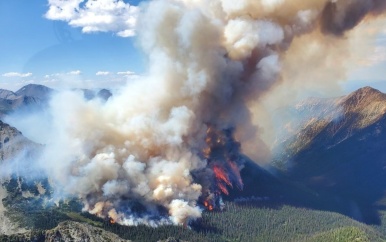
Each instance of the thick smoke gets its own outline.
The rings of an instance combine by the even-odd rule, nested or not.
[[[332,1],[327,3],[324,8],[322,12],[321,25],[323,32],[330,33],[336,35],[343,35],[346,31],[351,29],[355,27],[359,22],[369,14],[372,15],[377,15],[382,14],[386,7],[386,1],[382,0],[353,0],[345,1],[339,0],[341,1]]]
[[[287,61],[299,53],[291,48],[292,43],[299,40],[316,39],[339,43],[339,37],[324,36],[324,32],[340,36],[360,22],[367,14],[378,14],[378,5],[384,7],[383,2],[374,0],[365,10],[359,10],[366,1],[348,1],[258,0],[154,0],[144,6],[138,24],[138,38],[142,48],[149,58],[149,75],[131,82],[107,101],[93,100],[85,101],[79,92],[63,92],[56,95],[51,102],[51,107],[55,132],[43,155],[41,162],[56,185],[58,195],[72,196],[81,198],[88,212],[128,225],[143,224],[155,225],[169,223],[182,224],[199,217],[205,205],[209,209],[220,204],[216,199],[232,187],[243,189],[239,172],[244,164],[239,152],[244,152],[258,161],[263,161],[269,157],[268,148],[258,136],[261,131],[255,123],[257,113],[255,109],[257,103],[274,87],[288,81],[281,73],[288,68]],[[321,62],[329,56],[320,54]]]

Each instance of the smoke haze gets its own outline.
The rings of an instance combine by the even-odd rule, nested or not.
[[[386,7],[384,1],[357,0],[353,1],[247,0],[232,1],[228,0],[153,0],[143,6],[137,25],[138,41],[149,59],[148,75],[129,83],[106,102],[98,99],[85,101],[81,93],[70,91],[56,94],[50,103],[53,131],[39,163],[52,178],[58,196],[81,198],[88,212],[128,225],[145,224],[154,226],[167,223],[184,224],[191,219],[199,218],[203,209],[216,203],[212,198],[224,193],[232,187],[242,189],[242,183],[239,172],[243,165],[241,151],[260,163],[268,162],[270,146],[267,137],[271,137],[270,110],[297,97],[298,92],[314,88],[320,90],[337,89],[336,80],[344,80],[351,50],[349,42],[356,35],[349,31],[367,17],[380,15]]]

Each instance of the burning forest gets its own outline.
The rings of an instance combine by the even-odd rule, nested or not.
[[[50,104],[55,131],[40,159],[39,163],[51,177],[57,198],[79,198],[84,204],[84,210],[122,225],[136,225],[185,224],[200,217],[203,210],[221,210],[223,206],[222,197],[229,194],[230,189],[243,189],[243,182],[240,175],[245,155],[263,163],[269,155],[269,147],[261,136],[263,131],[259,122],[265,113],[260,111],[262,101],[280,86],[293,86],[288,91],[301,87],[304,83],[297,83],[296,78],[300,72],[307,76],[316,64],[319,71],[327,70],[328,80],[340,77],[345,68],[342,64],[331,64],[331,60],[336,60],[342,53],[334,50],[350,51],[348,41],[356,36],[350,32],[360,23],[383,15],[386,5],[386,0],[317,0],[313,1],[293,0],[242,0],[238,1],[220,0],[154,0],[142,5],[136,25],[139,45],[147,56],[149,65],[147,74],[129,83],[118,91],[106,103],[96,99],[86,101],[78,92],[66,91],[55,94]]]
[[[215,210],[222,210],[223,204],[221,194],[229,195],[228,189],[232,189],[233,185],[242,191],[243,183],[240,174],[240,170],[243,165],[243,159],[240,155],[240,144],[234,140],[232,128],[225,130],[219,131],[210,125],[207,130],[207,135],[205,139],[206,146],[202,152],[203,157],[207,162],[210,171],[200,176],[205,176],[205,179],[209,179],[210,181],[200,199],[205,208],[210,211]],[[199,184],[202,184],[199,179],[200,175],[197,175]]]

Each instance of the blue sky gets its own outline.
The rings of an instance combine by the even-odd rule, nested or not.
[[[49,9],[48,0],[1,0],[0,6],[0,88],[7,88],[15,90],[24,84],[30,82],[42,83],[49,86],[62,85],[58,81],[68,79],[71,84],[82,82],[81,86],[86,82],[115,79],[123,80],[123,77],[133,73],[138,74],[144,71],[144,57],[136,47],[136,39],[132,37],[125,38],[118,36],[113,31],[103,32],[82,33],[82,27],[73,27],[64,21],[48,19],[45,15]],[[138,5],[138,1],[125,1],[129,4]]]
[[[119,5],[115,3],[113,10],[103,13],[114,20],[108,22],[101,21],[90,23],[90,13],[100,11],[101,7],[97,5],[89,6],[80,0],[69,0],[65,1],[51,0],[0,0],[0,88],[15,90],[28,83],[39,83],[56,88],[67,87],[108,87],[122,83],[143,73],[146,67],[144,56],[137,47],[136,39],[133,32],[132,23],[125,21],[131,18],[135,19],[140,1],[134,1],[126,0]],[[348,80],[342,85],[345,90],[350,91],[368,84],[386,92],[386,32],[381,31],[376,40],[376,47],[373,52],[361,57],[369,63],[348,72]],[[75,2],[83,10],[82,14],[69,11],[66,5]],[[378,27],[384,29],[385,23],[380,23]]]

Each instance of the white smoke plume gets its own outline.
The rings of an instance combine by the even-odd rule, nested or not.
[[[257,112],[256,106],[271,89],[289,81],[296,64],[290,61],[308,57],[301,50],[301,44],[316,43],[309,59],[320,58],[320,68],[335,67],[323,65],[336,43],[340,44],[344,35],[368,15],[381,14],[375,6],[384,6],[382,1],[355,0],[347,4],[343,1],[263,0],[153,0],[144,6],[137,23],[138,39],[149,60],[149,71],[147,76],[131,82],[106,102],[95,100],[86,101],[79,92],[63,92],[56,95],[51,102],[51,107],[55,130],[41,160],[42,165],[53,179],[59,194],[82,198],[86,210],[102,217],[110,218],[121,224],[133,225],[141,223],[152,225],[168,223],[183,224],[200,216],[203,208],[200,201],[215,192],[222,191],[233,184],[242,187],[242,182],[237,180],[243,163],[230,152],[218,156],[222,146],[232,150],[225,141],[232,135],[241,144],[241,150],[258,161],[267,159],[269,149],[259,137],[260,130],[255,122],[262,113]],[[348,16],[355,7],[364,4],[370,4],[363,13],[357,14],[354,23]],[[221,136],[221,132],[235,129],[234,134]],[[216,179],[220,180],[217,188],[213,184]],[[221,146],[214,151],[216,144]]]

